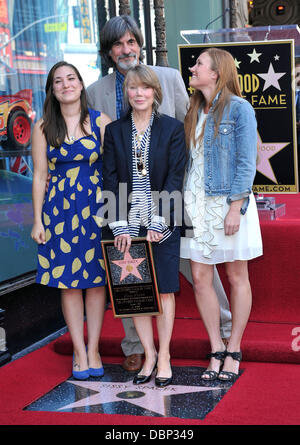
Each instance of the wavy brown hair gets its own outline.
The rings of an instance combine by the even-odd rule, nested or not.
[[[215,136],[217,135],[218,129],[225,107],[229,102],[232,95],[242,97],[236,68],[233,57],[228,51],[217,48],[209,48],[202,51],[202,53],[207,53],[211,60],[211,69],[218,74],[215,91],[208,106],[211,107],[214,100],[218,93],[220,93],[218,100],[212,111],[215,123]],[[195,90],[191,97],[189,109],[185,118],[184,124],[187,146],[189,147],[191,143],[196,144],[195,133],[198,117],[198,110],[205,105],[205,100],[204,96],[200,90]],[[203,137],[205,126],[204,125],[199,140]]]
[[[80,100],[81,104],[80,127],[84,135],[88,135],[84,125],[86,121],[88,114],[87,98],[83,80],[77,68],[73,65],[65,61],[59,61],[50,70],[48,75],[45,89],[46,93],[46,97],[43,109],[43,120],[41,127],[48,143],[56,148],[61,146],[67,135],[67,127],[61,112],[60,104],[53,93],[53,82],[55,71],[62,66],[68,66],[74,71],[83,86],[81,93]]]

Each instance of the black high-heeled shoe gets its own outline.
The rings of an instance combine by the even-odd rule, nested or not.
[[[158,387],[165,387],[171,384],[173,376],[171,374],[171,377],[155,377],[155,385]]]
[[[219,372],[212,370],[205,370],[201,375],[201,379],[204,381],[213,381],[217,379],[221,370],[227,353],[226,349],[223,351],[218,351],[214,353],[209,353],[206,358],[210,359],[211,358],[215,358],[216,360],[220,360],[220,363]],[[205,378],[204,375],[208,375]]]
[[[149,381],[150,381],[152,375],[157,366],[157,362],[158,358],[156,357],[155,363],[153,368],[150,374],[148,375],[146,375],[138,374],[134,376],[133,381],[134,384],[141,384],[146,383]]]
[[[172,382],[172,377],[173,379],[172,373],[170,377],[155,377],[155,385],[158,387],[165,387],[171,384]],[[171,364],[170,367],[171,369]],[[172,372],[172,369],[171,370]]]
[[[222,370],[219,374],[218,378],[219,378],[220,381],[227,382],[233,382],[238,378],[239,374],[240,373],[236,373],[228,371],[224,371]],[[236,361],[241,362],[242,358],[242,353],[241,351],[237,352],[228,352],[227,350],[226,355],[227,356],[233,357],[231,358]]]

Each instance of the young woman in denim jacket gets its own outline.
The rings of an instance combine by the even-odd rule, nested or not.
[[[251,190],[256,171],[257,145],[257,124],[253,108],[241,95],[234,59],[226,50],[210,48],[201,53],[191,71],[190,86],[195,89],[185,121],[185,127],[187,143],[190,148],[188,168],[186,176],[184,194],[186,213],[190,219],[193,229],[191,237],[186,236],[181,239],[181,257],[190,259],[196,301],[203,321],[207,330],[211,346],[210,361],[208,368],[200,377],[209,381],[217,378],[227,381],[233,380],[238,376],[239,366],[242,356],[240,348],[243,333],[249,317],[252,300],[247,261],[262,254],[262,243],[258,216],[255,200]],[[226,349],[221,337],[219,328],[220,318],[219,304],[213,286],[213,265],[224,262],[231,289],[232,333]]]

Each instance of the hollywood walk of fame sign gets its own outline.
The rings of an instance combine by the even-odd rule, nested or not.
[[[276,41],[234,42],[226,43],[178,45],[179,63],[182,76],[189,94],[194,90],[188,86],[191,74],[188,68],[194,65],[201,51],[209,47],[217,47],[229,51],[233,56],[237,70],[242,94],[251,104],[255,110],[258,126],[258,150],[257,169],[253,187],[253,191],[259,193],[296,193],[299,189],[298,178],[296,116],[295,109],[294,56],[294,40],[280,40]]]
[[[132,240],[131,246],[128,252],[123,253],[114,247],[114,241],[109,240],[101,241],[107,277],[108,286],[113,312],[115,317],[129,317],[141,315],[157,315],[162,312],[155,271],[151,246],[151,243],[144,238],[136,238]]]
[[[204,382],[199,378],[205,368],[188,366],[183,367],[177,366],[172,366],[173,378],[172,384],[164,388],[155,387],[154,374],[148,383],[139,385],[133,384],[133,376],[123,370],[122,365],[104,364],[104,376],[100,378],[90,378],[84,382],[73,379],[68,379],[23,409],[33,411],[46,411],[82,413],[120,414],[138,416],[161,417],[174,417],[190,419],[204,419],[208,413],[214,409],[233,384],[225,383],[217,380],[212,382]]]

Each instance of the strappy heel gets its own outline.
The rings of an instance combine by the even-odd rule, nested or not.
[[[227,371],[221,371],[219,374],[219,380],[226,382],[233,382],[238,378],[239,374],[240,373],[236,373]],[[241,362],[242,358],[242,353],[241,351],[237,352],[228,352],[227,350],[226,355],[227,356],[233,357],[231,358],[236,361]]]
[[[221,362],[220,365],[219,372],[212,370],[208,370],[208,369],[203,372],[201,376],[201,379],[205,381],[212,381],[217,379],[219,375],[221,369],[223,365],[226,355],[227,352],[226,349],[223,351],[218,351],[214,353],[210,353],[205,357],[209,359],[211,358],[215,358],[215,359],[220,361]],[[206,375],[209,377],[204,377]]]

